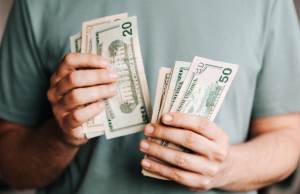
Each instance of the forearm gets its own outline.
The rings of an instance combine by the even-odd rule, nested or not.
[[[299,159],[299,144],[292,136],[289,130],[280,130],[260,135],[245,143],[231,146],[230,152],[228,156],[228,161],[227,166],[224,171],[224,177],[222,177],[227,183],[222,189],[234,191],[245,191],[254,190],[281,180],[285,178],[292,173],[297,166]]]
[[[58,127],[54,121],[48,121],[45,125],[38,129],[34,130],[34,129],[17,128],[6,129],[7,131],[0,136],[0,161],[1,175],[7,183],[16,188],[21,189],[26,188],[43,187],[51,182],[63,171],[73,158],[79,148],[69,145],[61,140],[63,139]]]

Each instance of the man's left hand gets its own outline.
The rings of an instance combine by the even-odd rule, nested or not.
[[[168,113],[162,117],[162,124],[148,124],[145,128],[145,136],[157,139],[165,140],[169,142],[191,150],[192,152],[187,153],[160,145],[150,140],[142,140],[140,144],[140,150],[150,156],[141,162],[143,169],[177,182],[188,187],[193,190],[202,191],[220,187],[224,184],[224,175],[229,162],[227,156],[230,148],[227,134],[219,127],[214,123],[205,118],[197,116],[180,113]],[[164,161],[165,163],[158,162],[154,160],[151,160],[151,157]]]

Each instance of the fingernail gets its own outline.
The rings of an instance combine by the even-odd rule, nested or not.
[[[147,125],[145,128],[145,134],[148,135],[152,134],[154,130],[154,127],[151,125]]]
[[[117,79],[118,76],[117,73],[111,71],[110,73],[109,71],[109,77],[112,79]]]
[[[141,151],[145,151],[149,148],[149,144],[144,140],[143,142],[142,140],[140,147]]]
[[[167,114],[163,116],[163,121],[169,123],[167,122],[171,122],[173,118],[170,114]]]
[[[146,168],[149,168],[150,167],[150,163],[147,159],[143,159],[142,162],[142,166]]]

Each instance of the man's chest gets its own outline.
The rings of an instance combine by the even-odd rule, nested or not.
[[[72,9],[68,8],[58,16],[62,21],[59,26],[48,40],[47,47],[50,56],[62,56],[62,51],[68,52],[69,48],[69,36],[80,31],[82,22],[88,20],[118,13],[128,12],[130,16],[136,15],[138,19],[138,29],[145,70],[149,86],[151,99],[154,99],[155,89],[159,68],[163,66],[172,67],[177,60],[186,61],[192,61],[194,56],[198,56],[241,65],[239,71],[231,90],[231,93],[238,94],[243,94],[239,98],[241,104],[249,96],[254,96],[249,91],[254,92],[257,75],[261,67],[261,52],[263,45],[261,24],[257,15],[251,18],[251,8],[247,11],[240,10],[244,7],[238,4],[233,7],[232,4],[218,3],[215,1],[193,1],[186,3],[176,0],[172,3],[168,0],[162,2],[145,0],[111,1],[106,0],[96,1],[89,0],[85,4],[78,2]],[[56,68],[58,61],[53,60],[49,66],[52,73]]]

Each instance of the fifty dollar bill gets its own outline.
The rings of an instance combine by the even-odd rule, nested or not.
[[[195,57],[188,70],[183,65],[189,66],[188,63],[176,63],[173,71],[168,93],[164,106],[162,113],[171,112],[180,112],[197,115],[208,118],[209,120],[213,121],[217,114],[221,106],[233,80],[238,70],[238,65],[221,62],[199,57]],[[186,151],[186,149],[164,141],[160,141],[160,144],[180,151]],[[165,179],[165,178],[151,173],[147,171],[143,171],[143,174],[154,178]],[[179,68],[183,71],[178,71]]]

